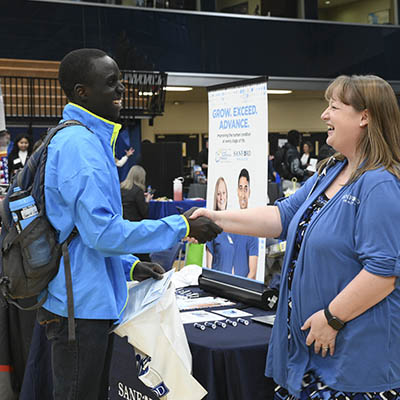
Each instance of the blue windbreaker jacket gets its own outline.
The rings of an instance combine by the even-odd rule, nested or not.
[[[306,231],[297,261],[292,285],[291,340],[288,340],[287,320],[288,300],[287,273],[299,221],[305,211],[330,184],[346,163],[339,162],[328,170],[326,176],[322,175],[315,189],[307,200],[308,195],[317,178],[317,174],[310,178],[295,194],[278,203],[283,228],[281,238],[287,238],[286,256],[283,268],[278,310],[268,351],[266,375],[272,377],[280,385],[288,389],[291,394],[299,397],[303,375],[309,370],[314,370],[326,385],[334,389],[351,392],[383,391],[400,387],[400,291],[398,287],[381,302],[347,323],[337,336],[334,356],[323,358],[305,343],[308,332],[300,329],[308,317],[327,306],[362,269],[381,276],[400,276],[400,232],[399,228],[400,214],[400,182],[395,176],[382,169],[366,172],[355,182],[340,189],[312,220]]]
[[[119,180],[114,158],[113,150],[121,125],[112,122],[97,116],[77,105],[70,103],[64,108],[63,120],[73,119],[82,122],[87,128],[80,126],[71,126],[60,131],[52,140],[49,146],[45,174],[45,195],[46,213],[51,223],[59,232],[59,242],[65,241],[75,225],[80,233],[69,245],[71,264],[75,312],[75,318],[94,319],[118,319],[127,303],[127,279],[131,278],[132,266],[136,259],[130,253],[145,253],[167,249],[188,234],[188,224],[184,217],[176,215],[159,220],[146,220],[139,222],[131,222],[122,218],[122,210]],[[56,314],[67,317],[67,299],[63,260],[62,258],[59,271],[48,287],[48,297],[43,307]]]

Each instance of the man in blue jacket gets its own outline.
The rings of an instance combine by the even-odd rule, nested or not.
[[[69,343],[67,324],[68,310],[63,258],[58,273],[48,286],[48,298],[38,313],[38,322],[46,328],[46,336],[51,342],[54,391],[54,400],[80,399],[89,400],[106,399],[108,391],[108,376],[112,347],[112,335],[107,334],[111,327],[120,317],[127,303],[127,280],[141,280],[151,277],[161,280],[163,271],[160,265],[138,261],[131,253],[145,253],[167,249],[184,237],[189,235],[203,242],[213,239],[222,230],[206,218],[199,222],[186,219],[190,212],[183,216],[175,215],[156,221],[131,222],[122,218],[120,188],[114,152],[115,145],[121,125],[117,123],[121,108],[121,101],[124,90],[119,69],[115,61],[99,49],[80,49],[71,52],[65,56],[60,65],[59,76],[60,83],[70,102],[64,107],[63,120],[76,120],[83,124],[66,127],[53,138],[48,148],[48,156],[45,171],[45,195],[47,216],[59,234],[60,243],[67,239],[75,226],[79,232],[69,245],[74,303],[76,341]]]

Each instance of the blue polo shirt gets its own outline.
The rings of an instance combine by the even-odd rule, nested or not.
[[[234,257],[234,246],[232,238],[233,234],[229,234],[225,232],[223,232],[215,238],[213,241],[207,242],[207,247],[213,257],[212,264],[212,269],[228,273],[232,273],[232,269]]]
[[[236,234],[232,234],[232,238],[234,246],[234,256],[233,260],[234,274],[245,277],[249,274],[249,256],[258,256],[258,238],[256,237]]]

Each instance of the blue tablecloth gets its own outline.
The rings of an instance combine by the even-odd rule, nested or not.
[[[272,328],[252,321],[248,326],[240,324],[236,327],[229,326],[214,330],[207,328],[205,332],[195,328],[190,324],[185,325],[185,329],[192,355],[192,367],[193,375],[209,393],[203,400],[272,400],[275,385],[272,379],[266,378],[264,374],[267,350]],[[151,398],[148,391],[144,389],[142,384],[138,387],[138,380],[129,365],[133,364],[134,355],[131,346],[127,343],[125,338],[117,338],[114,343],[113,363],[110,375],[110,400],[118,400],[126,390],[137,391]],[[253,307],[249,307],[244,310],[256,316],[271,314],[266,311]],[[190,287],[194,291],[198,291],[204,294],[199,288]]]
[[[264,376],[266,355],[271,332],[271,327],[254,322],[247,326],[241,325],[213,330],[200,331],[190,324],[184,325],[192,355],[193,365],[193,375],[206,389],[209,393],[203,400],[269,400],[273,398],[274,382]],[[157,399],[152,393],[137,377],[133,347],[127,343],[126,338],[114,337],[114,348],[110,376],[110,385],[109,400],[117,400],[127,398]],[[36,323],[32,343],[30,355],[26,369],[23,389],[19,400],[51,400],[52,385],[50,351],[49,343],[45,339],[44,328]],[[266,311],[252,307],[244,309],[256,316],[268,314]],[[190,288],[196,291],[199,288]]]
[[[188,210],[193,207],[206,207],[206,200],[192,200],[187,199],[182,201],[156,201],[152,200],[149,204],[149,219],[158,219],[166,217],[170,215],[180,214]]]
[[[193,375],[206,389],[209,393],[203,400],[241,400],[245,399],[258,400],[272,400],[275,386],[274,380],[264,376],[266,358],[272,327],[251,321],[248,326],[240,324],[236,327],[228,326],[224,329],[220,328],[213,330],[208,328],[205,332],[195,328],[190,324],[185,324],[185,329],[192,355],[192,365]],[[256,316],[273,313],[253,307],[248,307],[243,310]],[[239,302],[236,306],[229,306],[233,307],[244,308]],[[250,316],[244,318],[250,320]]]

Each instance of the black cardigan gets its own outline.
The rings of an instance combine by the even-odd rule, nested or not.
[[[133,185],[132,189],[128,190],[125,189],[121,190],[122,203],[123,209],[123,218],[132,221],[140,221],[144,219],[148,218],[148,204],[145,200],[144,190],[135,185]]]

